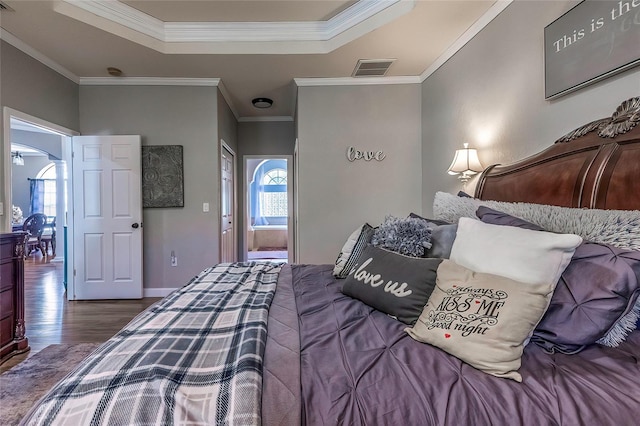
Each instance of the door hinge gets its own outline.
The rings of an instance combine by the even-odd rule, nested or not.
[[[73,275],[75,278],[76,274],[76,269],[74,269],[73,271]]]

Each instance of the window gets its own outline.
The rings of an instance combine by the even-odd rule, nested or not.
[[[287,185],[287,174],[286,170],[280,168],[276,168],[271,170],[264,174],[262,181],[262,185]]]
[[[56,215],[56,168],[54,163],[51,163],[46,166],[38,173],[37,178],[44,180],[44,204],[43,213],[48,216],[55,217]]]
[[[288,217],[287,193],[286,184],[287,186],[287,174],[286,170],[279,168],[274,168],[264,174],[261,181],[263,188],[260,192],[260,214],[264,217]]]

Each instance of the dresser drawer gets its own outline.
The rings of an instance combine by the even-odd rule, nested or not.
[[[15,279],[14,272],[15,267],[13,262],[5,262],[0,263],[0,292],[8,288],[13,288]]]
[[[3,259],[9,259],[13,257],[14,255],[14,244],[16,243],[11,243],[3,242],[3,244],[0,244],[0,258]]]
[[[0,292],[0,318],[5,318],[9,316],[13,316],[14,308],[14,293],[13,289],[9,289],[4,291]]]
[[[11,316],[0,320],[0,347],[4,346],[4,345],[13,341],[14,337],[14,320],[13,316]]]

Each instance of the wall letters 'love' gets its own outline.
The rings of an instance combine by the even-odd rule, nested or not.
[[[351,162],[362,159],[366,161],[370,161],[374,159],[378,161],[382,161],[386,156],[383,151],[361,151],[356,149],[351,145],[347,150],[346,155],[348,160]]]

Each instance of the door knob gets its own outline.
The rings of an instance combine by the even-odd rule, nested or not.
[[[136,229],[140,226],[139,225],[138,223],[134,223],[130,226],[132,226],[132,228]]]

